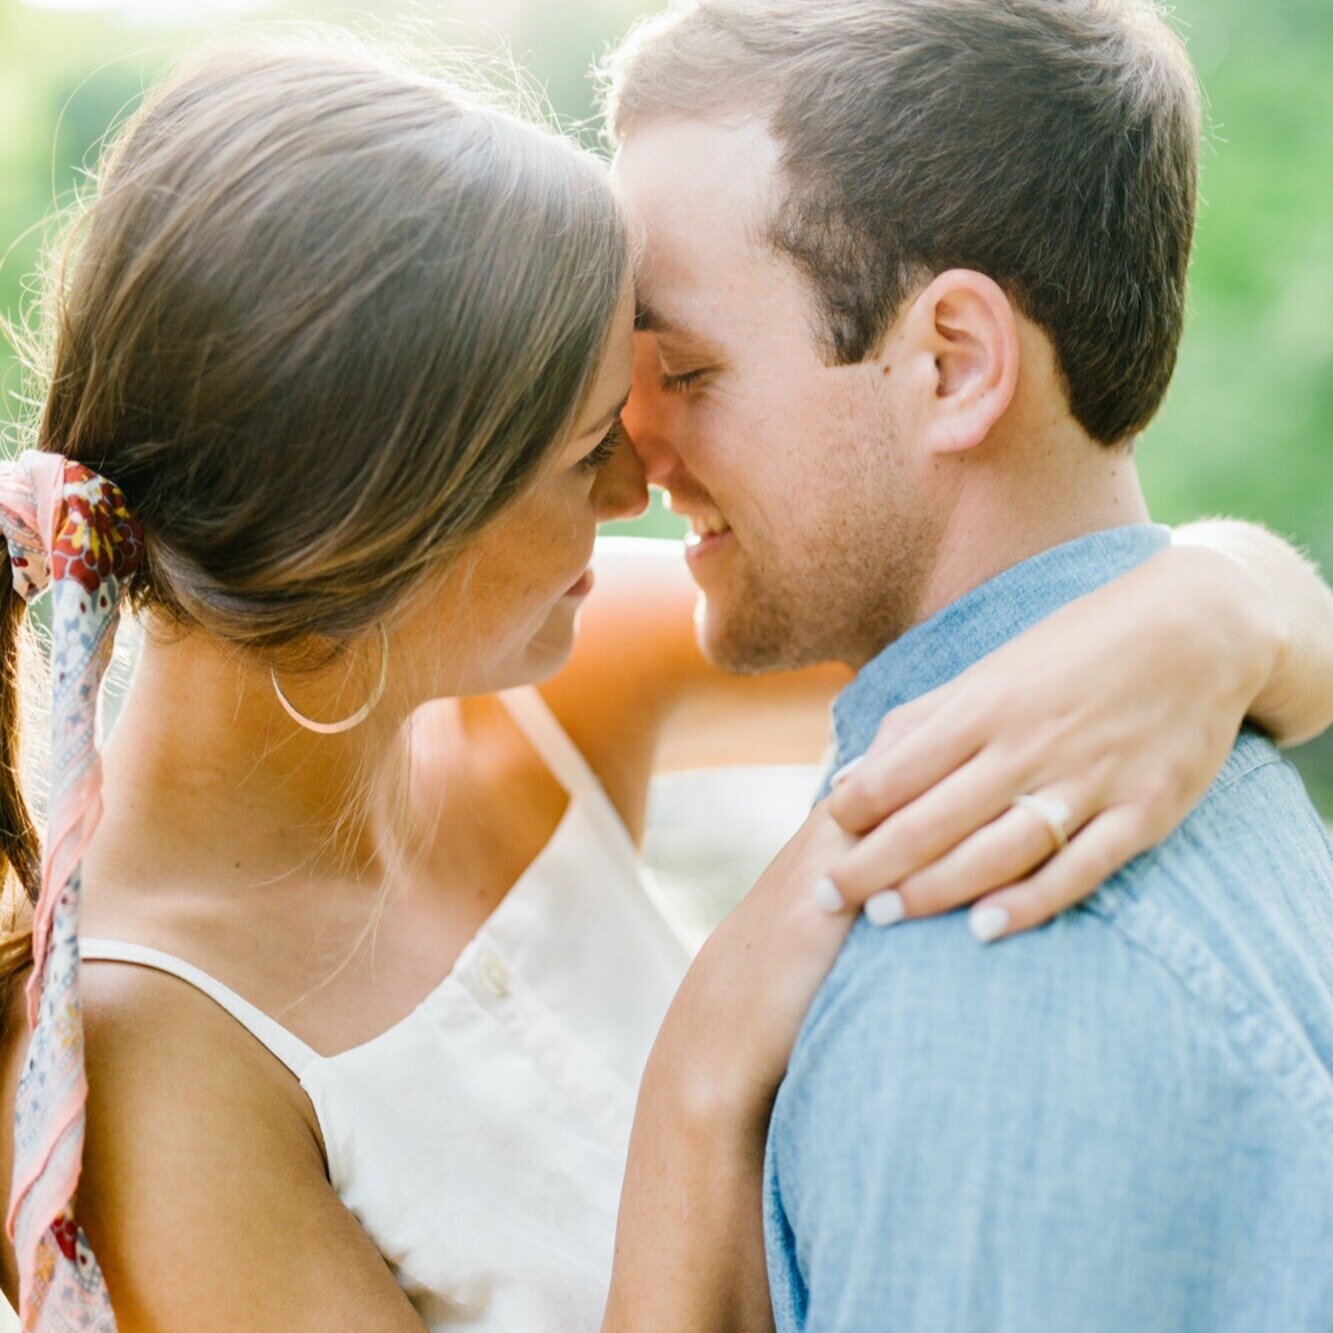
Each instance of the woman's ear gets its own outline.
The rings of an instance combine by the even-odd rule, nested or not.
[[[953,269],[939,275],[915,297],[903,328],[905,350],[918,372],[913,378],[919,442],[933,453],[957,453],[979,446],[1011,404],[1017,387],[1021,356],[1016,316],[1009,299],[997,282],[973,270]]]

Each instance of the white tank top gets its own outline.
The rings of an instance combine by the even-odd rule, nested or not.
[[[96,938],[81,941],[82,958],[134,962],[173,974],[208,994],[288,1066],[309,1096],[324,1136],[331,1184],[377,1246],[430,1330],[463,1328],[491,1333],[586,1333],[599,1327],[609,1283],[616,1215],[638,1082],[653,1040],[688,961],[687,951],[648,897],[633,841],[599,782],[535,689],[502,695],[514,720],[569,793],[568,809],[550,841],[460,954],[453,969],[410,1015],[370,1041],[326,1058],[192,964],[147,947]]]

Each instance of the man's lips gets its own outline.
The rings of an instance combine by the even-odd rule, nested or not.
[[[697,568],[700,563],[708,560],[733,544],[733,532],[727,521],[715,511],[681,515],[689,520],[691,527],[685,538],[686,557],[692,568]]]
[[[700,568],[735,546],[734,533],[723,521],[714,527],[694,528],[685,538],[685,557],[692,570],[698,575]]]
[[[731,532],[730,524],[718,514],[688,516],[692,528],[686,539],[686,544],[690,546],[697,545],[708,539],[723,536]]]
[[[665,497],[668,510],[690,523],[690,530],[685,537],[686,557],[692,566],[732,546],[734,536],[730,523],[705,496],[685,498],[669,491]]]
[[[728,527],[719,532],[698,533],[693,531],[687,534],[685,538],[685,545],[687,557],[713,550],[731,541],[734,535]]]
[[[671,512],[689,522],[691,530],[686,539],[687,545],[693,546],[710,537],[722,536],[731,531],[731,526],[716,508],[702,506],[692,507],[669,494],[667,498],[667,506]]]

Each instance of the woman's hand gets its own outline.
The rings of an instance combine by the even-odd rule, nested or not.
[[[826,896],[829,870],[857,842],[832,819],[827,800],[816,807],[748,893],[705,941],[674,999],[652,1054],[654,1064],[679,1061],[674,1071],[683,1096],[703,1115],[748,1116],[753,1123],[763,1126],[807,1007],[837,954],[861,904],[853,899],[845,911],[834,913]]]
[[[1129,574],[1066,607],[944,686],[888,715],[864,760],[849,768],[830,798],[831,813],[848,831],[867,834],[832,870],[833,879],[853,902],[886,889],[866,910],[879,923],[943,912],[974,902],[973,931],[983,941],[1038,925],[1090,894],[1125,862],[1162,840],[1186,817],[1219,772],[1251,704],[1281,662],[1287,641],[1284,617],[1272,611],[1262,585],[1228,554],[1176,545]],[[1066,847],[1038,808],[1014,800],[1029,794],[1068,811]]]

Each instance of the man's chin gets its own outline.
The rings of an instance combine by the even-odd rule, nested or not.
[[[705,594],[696,605],[695,618],[696,635],[702,653],[711,664],[731,674],[757,674],[785,670],[802,663],[793,661],[794,638],[780,627],[781,617],[768,618],[750,599],[739,599],[734,608],[722,600]]]

